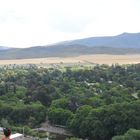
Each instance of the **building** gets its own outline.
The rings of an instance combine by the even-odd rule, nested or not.
[[[10,137],[10,139],[15,140],[24,140],[24,138],[23,134],[17,133],[16,134],[12,134]]]

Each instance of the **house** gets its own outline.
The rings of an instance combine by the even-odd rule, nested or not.
[[[0,128],[0,132],[3,132],[3,128],[1,126]]]
[[[13,134],[10,136],[10,139],[15,140],[24,140],[24,138],[23,134],[17,133]]]

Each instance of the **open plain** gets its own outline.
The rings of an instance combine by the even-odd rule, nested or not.
[[[107,64],[109,65],[118,63],[119,64],[133,64],[140,63],[140,54],[130,55],[113,55],[103,54],[105,55],[99,54],[95,54],[97,55],[84,55],[73,57],[54,57],[42,58],[26,59],[22,59],[6,60],[0,60],[0,65],[8,65],[12,64],[21,65],[32,64],[41,65],[45,65],[62,64],[76,64],[78,63],[83,64],[87,63],[92,64]]]

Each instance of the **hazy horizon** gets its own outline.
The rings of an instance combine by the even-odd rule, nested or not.
[[[107,1],[101,0],[62,0],[56,1],[58,0],[29,0],[31,1],[23,0],[6,0],[4,1],[0,0],[0,46],[4,46],[20,48],[27,47],[47,45],[57,43],[63,41],[72,40],[91,37],[102,36],[112,36],[124,33],[125,32],[132,33],[136,33],[140,32],[140,27],[139,29],[140,21],[139,17],[140,13],[139,5],[140,7],[140,0],[105,0]]]

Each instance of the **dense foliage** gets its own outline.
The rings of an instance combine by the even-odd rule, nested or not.
[[[87,138],[90,140],[110,140],[113,136],[117,135],[121,135],[131,128],[140,129],[140,64],[136,65],[122,65],[124,66],[116,65],[109,66],[105,65],[97,66],[89,68],[77,69],[66,68],[63,70],[52,68],[49,69],[45,68],[40,68],[31,65],[27,66],[5,66],[0,68],[0,124],[3,126],[7,125],[18,126],[27,125],[31,127],[36,127],[46,120],[46,116],[52,125],[61,125],[65,126],[71,130],[75,136],[83,138]]]
[[[116,136],[111,139],[114,140],[140,140],[140,130],[131,129],[127,131],[128,132],[123,135],[121,136]]]

